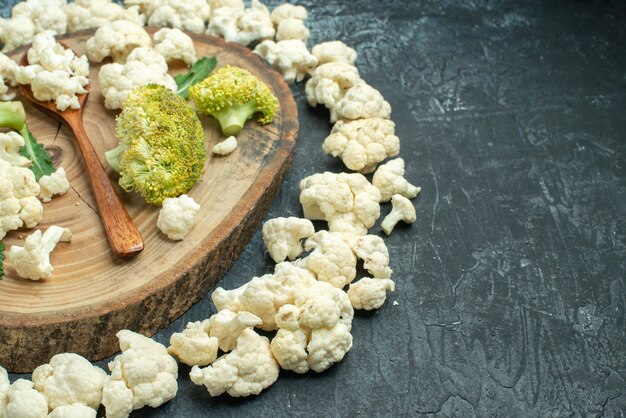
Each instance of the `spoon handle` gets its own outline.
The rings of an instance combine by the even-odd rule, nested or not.
[[[111,247],[116,256],[123,258],[135,255],[142,251],[144,247],[143,240],[126,209],[112,185],[105,170],[102,165],[89,140],[82,122],[82,112],[67,112],[65,119],[72,131],[78,144],[86,166],[88,175],[90,179],[102,222]]]

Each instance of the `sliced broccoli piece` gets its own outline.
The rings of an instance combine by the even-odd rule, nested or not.
[[[274,119],[278,106],[278,100],[273,94],[269,86],[243,68],[227,65],[214,71],[209,77],[189,88],[189,96],[203,113],[213,116],[219,123],[224,134],[228,136],[239,134],[247,120],[251,119],[255,114],[257,120],[263,124],[269,123]]]

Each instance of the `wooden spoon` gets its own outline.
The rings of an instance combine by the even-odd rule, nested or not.
[[[129,257],[137,254],[143,250],[144,246],[142,238],[109,179],[105,170],[102,165],[89,140],[82,121],[82,111],[89,93],[78,95],[80,109],[68,109],[60,112],[53,101],[43,102],[35,99],[30,85],[20,85],[20,90],[23,97],[34,104],[58,116],[67,123],[74,135],[84,160],[87,171],[99,210],[99,214],[112,249],[115,255],[122,258]],[[26,52],[21,59],[20,65],[28,65]]]

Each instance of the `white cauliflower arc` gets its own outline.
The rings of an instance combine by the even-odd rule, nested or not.
[[[365,277],[351,284],[347,293],[351,303],[354,309],[365,310],[372,310],[380,308],[386,300],[387,292],[395,290],[395,283],[390,279],[381,279]]]
[[[148,26],[165,27],[169,27],[196,33],[203,33],[206,27],[206,23],[211,15],[211,10],[209,5],[206,0],[187,0],[183,1],[177,0],[148,0],[146,7],[147,22]]]
[[[117,335],[122,353],[114,358],[108,365],[111,375],[105,380],[102,403],[106,409],[106,416],[110,418],[126,418],[134,410],[147,406],[155,408],[174,398],[178,389],[177,379],[178,371],[178,366],[175,359],[170,355],[165,347],[149,338],[128,330],[120,330]]]
[[[56,246],[58,242],[71,242],[72,235],[69,229],[52,225],[42,234],[41,230],[37,230],[26,238],[23,248],[14,244],[9,251],[8,257],[12,262],[19,277],[35,281],[52,277],[54,269],[49,256]]]
[[[331,110],[331,122],[336,122],[337,120],[346,119],[354,120],[359,119],[378,118],[389,119],[391,114],[391,107],[389,103],[385,101],[381,93],[373,87],[362,81],[350,88]]]
[[[283,216],[266,221],[262,228],[262,234],[264,243],[271,258],[277,263],[283,262],[287,259],[291,260],[295,260],[303,251],[301,240],[312,236],[315,232],[313,224],[310,220],[293,217],[284,218]]]
[[[40,189],[39,198],[44,202],[49,202],[54,195],[64,195],[69,189],[70,185],[63,167],[59,167],[53,174],[42,176],[39,180]]]
[[[174,198],[165,198],[157,220],[157,226],[160,231],[167,235],[169,239],[176,240],[181,240],[185,238],[193,226],[194,218],[201,206],[190,196],[184,194]]]
[[[23,379],[17,379],[7,390],[5,394],[5,402],[4,409],[2,409],[3,405],[0,402],[0,416],[8,418],[46,418],[48,415],[48,405],[44,396],[33,387],[33,382]]]
[[[213,11],[206,33],[210,35],[223,37],[226,41],[238,43],[245,46],[249,45],[254,42],[273,38],[275,34],[275,30],[267,7],[257,0],[252,0],[250,7],[243,10],[232,7],[221,7]]]
[[[23,226],[31,229],[41,221],[43,214],[43,206],[37,197],[40,191],[40,187],[36,180],[32,171],[27,168],[13,166],[0,158],[0,239],[4,238],[8,231],[15,230]]]
[[[271,65],[281,73],[288,84],[301,81],[317,66],[317,58],[310,54],[304,42],[296,39],[297,40],[285,40],[277,42],[266,40],[257,45],[254,52],[262,57]]]
[[[379,118],[370,118],[355,120],[339,121],[334,125],[330,135],[324,140],[323,149],[325,153],[341,158],[347,168],[364,174],[374,172],[378,164],[389,157],[398,155],[400,148],[400,140],[395,134],[395,124],[391,120]]]
[[[107,57],[112,57],[113,61],[117,63],[124,63],[130,54],[135,48],[144,47],[148,48],[152,46],[152,40],[150,36],[143,27],[132,22],[124,20],[116,20],[118,21],[108,22],[98,28],[92,37],[87,40],[86,45],[86,52],[90,61],[95,62],[101,62]]]
[[[217,396],[226,393],[234,397],[257,395],[264,389],[270,386],[277,380],[279,373],[279,367],[271,352],[269,340],[265,337],[259,335],[250,328],[246,328],[239,336],[234,350],[222,356],[211,365],[203,369],[195,366],[191,369],[190,378],[196,385],[205,385],[211,396]]]
[[[190,366],[197,365],[204,366],[210,364],[217,358],[217,354],[219,342],[217,338],[209,336],[209,320],[207,320],[188,323],[183,331],[179,333],[173,333],[170,338],[170,345],[167,351],[181,362]]]
[[[342,62],[353,66],[356,61],[357,57],[357,52],[352,48],[341,41],[328,41],[315,45],[310,52],[318,59],[320,65],[332,62]]]
[[[404,176],[405,172],[405,164],[403,158],[396,158],[380,166],[373,175],[372,182],[374,186],[378,188],[381,193],[382,198],[382,202],[389,202],[394,194],[399,194],[407,198],[412,199],[416,197],[421,191],[421,187],[414,186],[406,180]]]
[[[186,65],[191,66],[196,60],[196,53],[193,41],[190,36],[178,29],[163,28],[156,32],[153,37],[155,44],[154,49],[164,57],[168,63],[172,61],[179,60],[184,61]]]
[[[337,104],[350,89],[358,84],[363,82],[356,67],[345,62],[330,62],[319,66],[312,72],[311,77],[307,82],[305,88],[308,104],[314,107],[320,104],[329,109],[331,113],[331,123],[336,120],[335,108]]]
[[[110,0],[75,0],[67,5],[64,9],[67,19],[68,32],[72,32],[92,28],[98,28],[107,23],[119,20],[126,20],[141,26],[145,25],[145,17],[137,6],[130,6],[126,8]]]

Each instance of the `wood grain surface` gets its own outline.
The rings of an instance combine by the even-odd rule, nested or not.
[[[18,279],[10,261],[5,263],[5,277],[0,283],[0,363],[12,372],[26,372],[43,363],[56,353],[69,351],[78,353],[92,360],[101,359],[117,351],[116,331],[125,328],[151,335],[177,317],[203,296],[239,255],[268,209],[288,170],[298,128],[297,110],[289,89],[280,76],[248,49],[206,35],[193,35],[198,56],[216,55],[219,65],[230,64],[245,67],[270,85],[279,99],[280,109],[274,123],[264,126],[250,121],[238,137],[239,147],[228,157],[211,156],[210,148],[222,138],[215,121],[206,117],[201,118],[206,134],[207,160],[203,177],[189,193],[201,206],[193,229],[183,242],[169,241],[155,226],[159,208],[147,205],[139,195],[120,192],[126,207],[144,239],[146,249],[135,258],[124,260],[115,257],[108,244],[83,161],[70,129],[53,116],[25,103],[28,124],[32,132],[51,152],[56,165],[64,167],[71,185],[69,192],[44,205],[44,217],[38,228],[44,230],[51,225],[69,227],[73,234],[73,242],[59,244],[51,256],[55,269],[53,278],[36,282]],[[116,112],[104,109],[97,76],[100,65],[92,65],[90,75],[92,81],[89,99],[83,111],[85,130],[100,161],[107,168],[109,177],[117,184],[117,176],[106,164],[103,153],[117,144],[114,130]],[[80,55],[84,53],[84,44],[93,32],[85,31],[60,38]],[[5,246],[20,245],[31,230],[22,229],[7,234]],[[17,59],[27,48],[21,48],[11,54]],[[171,67],[172,74],[184,70],[182,65]]]

